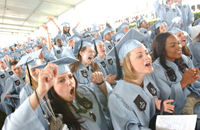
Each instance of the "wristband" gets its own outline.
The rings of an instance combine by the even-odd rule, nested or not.
[[[104,83],[104,79],[101,83],[96,83],[98,86]]]

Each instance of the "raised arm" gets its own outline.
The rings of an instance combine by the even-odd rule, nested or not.
[[[37,94],[42,98],[44,97],[49,90],[53,85],[55,81],[55,77],[57,74],[57,66],[54,64],[49,63],[45,68],[46,69],[41,70],[39,74],[39,82],[37,90]],[[36,96],[37,96],[35,92],[30,96],[30,98],[29,99],[31,107],[32,107],[34,111],[35,111],[39,104]],[[39,98],[39,102],[41,101],[39,97],[38,100]]]
[[[59,26],[57,25],[52,17],[48,16],[47,18],[48,20],[53,22],[58,29],[59,33],[61,33],[62,32]]]
[[[46,32],[47,32],[47,36],[48,48],[49,53],[50,52],[52,48],[52,46],[50,37],[48,29],[48,26],[44,25],[42,25]]]

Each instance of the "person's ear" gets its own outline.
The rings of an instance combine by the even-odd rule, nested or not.
[[[81,57],[83,56],[83,52],[81,50],[79,53]]]

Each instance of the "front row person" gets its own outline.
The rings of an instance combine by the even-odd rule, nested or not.
[[[187,101],[187,96],[191,95],[190,94],[194,95],[196,99],[199,98],[200,94],[200,82],[197,80],[200,78],[198,74],[199,74],[199,70],[195,68],[194,67],[190,58],[182,54],[182,47],[180,43],[175,35],[169,32],[165,32],[160,34],[156,36],[153,42],[153,55],[154,59],[156,59],[153,64],[153,66],[155,70],[152,74],[153,78],[161,93],[160,99],[164,100],[169,99],[169,98],[175,100],[172,104],[176,107],[174,111],[176,115],[179,115],[183,113],[183,110]],[[199,108],[200,105],[196,105],[192,110],[192,112],[194,108],[194,114],[198,114],[200,109]]]
[[[68,66],[69,63],[72,63],[78,60],[71,58],[64,58],[57,60],[53,61],[46,66],[46,64],[37,66],[32,68],[46,67],[40,71],[38,82],[38,87],[32,95],[24,101],[24,103],[12,114],[6,118],[3,128],[3,130],[10,129],[20,129],[27,130],[25,129],[33,130],[37,129],[38,130],[44,130],[44,128],[34,112],[39,104],[36,96],[39,97],[39,103],[43,97],[48,93],[51,104],[54,112],[58,114],[62,114],[63,118],[63,123],[66,124],[69,129],[84,130],[84,129],[91,130],[106,130],[111,129],[111,124],[109,119],[109,115],[106,104],[107,104],[107,95],[112,89],[108,83],[103,79],[103,74],[100,72],[96,72],[92,73],[92,82],[94,82],[90,84],[94,86],[94,90],[89,87],[84,85],[78,86],[77,80],[71,72]]]
[[[135,30],[131,29],[120,41],[116,46],[116,49],[120,59],[123,63],[124,71],[122,80],[119,81],[112,92],[109,96],[108,101],[108,105],[110,112],[111,117],[113,126],[115,130],[128,130],[132,129],[134,130],[149,129],[149,123],[151,119],[154,115],[156,111],[156,107],[159,111],[160,107],[161,100],[157,99],[160,97],[160,92],[156,85],[153,81],[149,74],[153,72],[152,62],[151,58],[143,44],[136,40],[141,40],[141,33]],[[174,106],[167,103],[173,102],[173,100],[165,100],[164,103],[164,111],[171,113],[174,109]],[[138,35],[137,39],[133,39],[134,35]]]

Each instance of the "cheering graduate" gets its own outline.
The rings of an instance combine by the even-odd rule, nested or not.
[[[91,37],[90,33],[91,35],[91,31],[86,31],[82,34],[83,38],[86,38]]]
[[[81,84],[87,84],[91,83],[92,79],[91,74],[96,71],[98,71],[102,72],[104,77],[107,82],[111,83],[115,82],[114,80],[114,76],[108,75],[107,77],[105,72],[102,66],[97,66],[99,65],[95,62],[93,60],[96,53],[94,49],[94,45],[90,43],[92,43],[92,37],[87,37],[89,38],[85,38],[80,41],[76,42],[75,45],[74,51],[76,55],[76,58],[80,61],[76,62],[75,62],[70,65],[71,71],[78,80],[78,83]]]
[[[107,54],[115,45],[115,44],[112,40],[111,36],[111,32],[109,28],[107,26],[101,33],[102,38],[104,41],[104,42],[106,49]]]
[[[63,40],[64,45],[67,45],[68,41],[71,36],[70,31],[70,27],[69,23],[65,22],[61,24],[63,27],[63,31],[61,31],[60,27],[57,25],[52,17],[47,17],[48,20],[53,22],[58,29],[58,35],[56,36],[60,35],[58,36],[61,37],[62,42]]]
[[[191,58],[192,60],[192,54],[191,56],[190,51],[187,46],[187,40],[186,35],[183,31],[178,28],[174,28],[167,30],[177,36],[178,39],[180,44],[182,45],[182,54],[183,54]]]
[[[96,23],[93,25],[92,31],[93,29],[92,34],[92,35],[95,39],[96,38],[101,35],[97,26]]]
[[[155,38],[153,42],[153,55],[154,59],[156,59],[153,64],[154,70],[152,74],[154,80],[156,84],[160,90],[160,99],[164,100],[169,99],[169,98],[174,100],[173,104],[175,107],[174,113],[178,115],[182,113],[183,109],[184,108],[187,101],[187,96],[191,94],[198,95],[195,97],[200,96],[200,82],[197,81],[200,77],[198,76],[199,70],[193,67],[193,65],[189,57],[186,56],[182,54],[182,47],[179,42],[176,36],[173,34],[169,32],[165,32],[165,33],[158,34]],[[199,112],[199,105],[196,105],[196,108],[194,109],[194,113],[198,114]]]
[[[98,37],[93,40],[94,44],[94,46],[96,53],[96,57],[94,59],[95,62],[98,63],[99,66],[103,66],[100,68],[103,68],[106,73],[106,76],[110,75],[111,77],[111,74],[114,80],[117,74],[117,72],[116,61],[114,57],[107,55],[106,54],[106,49],[104,44],[100,36]],[[110,84],[115,84],[115,81],[113,80],[114,82]]]
[[[7,65],[6,61],[4,57],[4,55],[0,54],[0,83],[3,88],[4,91],[5,85],[5,81],[13,75],[13,73],[10,68],[7,67]]]
[[[167,21],[168,26],[170,26],[173,22],[177,21],[180,26],[180,27],[184,26],[184,24],[182,18],[182,14],[178,7],[174,4],[174,0],[165,0],[166,4],[161,4],[160,5],[159,0],[154,0],[153,6],[155,11],[158,15],[160,18],[160,20],[164,20]]]
[[[25,74],[22,70],[21,65],[20,67],[16,67],[18,61],[12,61],[14,62],[10,62],[10,66],[13,73],[14,73],[11,77],[7,79],[5,83],[5,87],[4,91],[1,96],[1,101],[3,106],[3,110],[7,115],[11,114],[14,110],[18,108],[20,104],[19,95],[22,88],[23,87],[25,86]]]
[[[141,33],[131,28],[130,30],[119,42],[116,46],[117,52],[121,61],[123,61],[124,72],[123,79],[119,81],[110,95],[109,94],[108,104],[114,129],[127,130],[132,129],[136,130],[143,129],[148,129],[150,119],[155,115],[156,107],[158,110],[161,102],[158,98],[160,96],[160,92],[156,85],[153,81],[149,74],[153,72],[153,68],[151,64],[151,58],[143,44],[138,41],[145,38]],[[166,103],[174,101],[172,100],[165,100],[164,103],[164,111],[173,112],[174,106]],[[136,35],[138,36],[142,36],[135,39],[132,38]]]
[[[79,86],[77,80],[70,71],[68,64],[78,61],[76,59],[68,58],[68,57],[53,61],[46,66],[46,64],[35,67],[33,68],[41,68],[46,67],[40,71],[38,82],[38,87],[32,95],[28,99],[27,98],[19,109],[10,116],[8,116],[4,124],[4,129],[10,129],[14,128],[17,129],[19,128],[24,129],[30,127],[31,130],[34,128],[42,127],[41,124],[35,116],[34,110],[38,107],[38,103],[44,96],[47,92],[52,105],[52,109],[56,113],[62,114],[63,118],[63,123],[65,123],[69,129],[75,129],[80,130],[84,129],[91,130],[106,130],[111,129],[111,124],[108,111],[106,104],[106,98],[108,93],[112,90],[109,84],[104,81],[102,73],[96,72],[92,74],[92,79],[93,83],[90,84],[94,86],[94,91],[86,86]],[[27,122],[27,116],[23,115],[19,116],[23,109],[30,112],[29,120]],[[39,124],[35,124],[36,121]],[[34,124],[34,126],[31,125]]]
[[[144,34],[147,38],[146,37],[145,42],[149,43],[151,47],[152,41],[151,37],[150,39],[151,33],[151,31],[149,31],[149,26],[147,21],[142,17],[137,21],[137,25],[139,26],[139,31]]]
[[[123,30],[125,34],[129,31],[129,24],[125,22],[123,23],[118,27],[118,31],[119,31]]]
[[[119,31],[113,35],[111,36],[112,40],[116,43],[118,43],[125,34],[123,30],[122,30],[120,31]]]
[[[152,41],[157,34],[165,32],[168,28],[168,26],[165,20],[160,21],[162,20],[158,20],[158,21],[154,23],[151,27],[152,33],[151,32],[151,37]]]
[[[53,47],[50,40],[50,37],[48,33],[48,27],[44,25],[43,24],[44,29],[47,31],[48,43],[48,50],[51,54],[51,56],[49,56],[52,60],[52,58],[54,59],[56,58],[53,58],[54,53],[57,59],[62,58],[67,56],[72,57],[74,57],[73,50],[71,50],[71,47],[72,47],[74,43],[72,39],[68,41],[68,43],[65,47],[63,44],[62,37],[59,36],[61,35],[57,35],[55,39],[56,43],[56,46]],[[52,49],[53,48],[54,52],[53,54]],[[48,54],[46,51],[47,55],[48,55]],[[70,49],[68,49],[69,47]]]
[[[22,66],[22,65],[26,66],[26,80],[27,84],[23,87],[20,93],[20,104],[22,104],[34,91],[38,87],[38,83],[39,73],[40,70],[36,68],[35,69],[31,68],[35,66],[42,64],[41,63],[38,58],[41,52],[41,50],[39,50],[35,52],[28,55],[27,55],[21,59],[19,64],[18,65],[18,66]],[[35,111],[35,114],[39,120],[42,125],[45,129],[46,130],[48,129],[48,125],[46,120],[45,119],[43,115],[44,114],[41,108],[42,107],[37,107]],[[44,112],[47,113],[47,111],[48,110],[44,109]],[[27,67],[28,65],[28,69]]]
[[[194,23],[194,16],[191,10],[190,5],[186,4],[182,4],[182,0],[176,0],[175,6],[177,6],[181,12],[182,13],[182,17],[184,25],[184,26],[181,27],[181,30],[184,31],[185,31],[189,34],[190,34],[189,29],[190,25]]]

